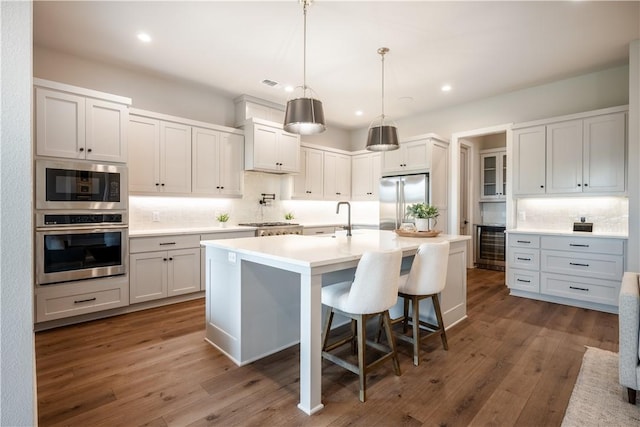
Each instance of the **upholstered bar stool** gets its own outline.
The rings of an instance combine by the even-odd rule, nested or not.
[[[392,359],[395,375],[401,374],[391,327],[389,310],[397,301],[398,284],[402,257],[400,249],[386,252],[364,252],[357,266],[353,282],[340,282],[322,288],[322,302],[327,308],[322,340],[323,358],[359,375],[359,398],[363,403],[366,399],[366,376],[368,372],[388,359]],[[351,319],[351,335],[329,345],[328,338],[335,311]],[[389,347],[366,338],[366,319],[379,315],[387,336]],[[357,340],[357,366],[329,352],[347,343],[353,344],[354,339]],[[384,354],[374,361],[367,363],[365,350],[368,345]]]
[[[439,298],[438,294],[445,288],[449,254],[449,241],[439,243],[425,243],[420,246],[414,258],[409,274],[400,277],[398,295],[404,299],[404,308],[403,316],[393,320],[394,324],[402,322],[403,326],[403,333],[395,336],[400,340],[413,343],[413,351],[414,365],[419,366],[419,346],[422,340],[433,335],[440,335],[444,349],[449,350],[443,322]],[[419,307],[420,301],[431,297],[438,325],[436,325],[420,320],[419,314]],[[412,336],[406,336],[409,320],[412,324]],[[421,326],[429,332],[421,337]],[[409,312],[409,306],[411,302],[411,316]]]

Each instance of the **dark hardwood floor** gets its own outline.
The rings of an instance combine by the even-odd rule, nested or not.
[[[298,346],[240,368],[204,341],[204,299],[36,333],[38,412],[40,426],[66,425],[75,426],[199,426],[204,425],[293,426],[449,426],[486,425],[560,426],[587,345],[618,352],[618,323],[616,315],[508,296],[503,273],[485,270],[470,270],[468,274],[468,318],[448,331],[449,351],[444,351],[438,337],[424,343],[420,367],[413,366],[410,345],[399,343],[402,376],[393,375],[391,363],[381,367],[368,377],[367,403],[358,402],[358,376],[328,362],[323,361],[323,410],[310,417],[298,410]]]

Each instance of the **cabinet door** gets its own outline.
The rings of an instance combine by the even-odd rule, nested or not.
[[[278,152],[279,170],[286,172],[298,172],[300,167],[300,160],[299,156],[300,146],[300,137],[297,135],[290,134],[280,130],[278,142]]]
[[[142,117],[130,116],[128,132],[129,137],[128,150],[128,170],[129,190],[132,192],[159,192],[160,180],[160,125],[159,121]]]
[[[254,125],[253,146],[254,151],[253,156],[254,161],[253,168],[258,169],[277,171],[279,164],[277,146],[280,131],[278,129],[260,125]]]
[[[373,155],[363,154],[363,155],[352,156],[352,196],[353,200],[371,200],[373,195],[373,164],[372,159]]]
[[[487,200],[498,199],[499,195],[498,168],[498,154],[483,154],[480,156],[481,182],[481,199]]]
[[[425,140],[421,140],[417,141],[414,141],[403,144],[405,169],[408,171],[423,171],[429,168],[431,163],[430,161],[428,148],[429,142]]]
[[[336,155],[336,187],[339,199],[342,200],[349,200],[351,196],[351,160],[349,156],[345,155]]]
[[[135,253],[130,255],[130,300],[131,304],[141,302],[167,297],[167,267],[168,257],[166,251],[159,252]]]
[[[351,177],[350,170],[350,158],[347,156],[330,152],[324,152],[324,198],[328,200],[347,200],[350,196]]]
[[[231,196],[241,196],[243,191],[244,148],[244,139],[243,135],[222,133],[220,143],[219,161],[220,179],[220,194]]]
[[[446,211],[448,207],[448,184],[449,180],[448,163],[448,144],[432,142],[432,156],[430,176],[430,193],[431,204],[435,205],[439,209],[440,213],[438,220],[438,229],[445,230],[446,220]]]
[[[86,158],[92,160],[114,162],[127,162],[127,142],[125,128],[128,121],[128,109],[125,105],[104,101],[92,99],[86,99]]]
[[[218,194],[220,189],[220,160],[219,156],[220,138],[220,132],[208,129],[198,128],[192,128],[192,192],[196,194]]]
[[[404,149],[402,144],[399,149],[391,151],[386,151],[382,153],[382,169],[383,173],[402,172],[404,168]]]
[[[167,122],[160,122],[160,173],[161,179],[160,186],[162,192],[183,194],[191,192],[191,127],[175,123]]]
[[[48,156],[81,159],[85,159],[85,98],[80,96],[40,88],[36,88],[36,154],[40,156]]]
[[[376,153],[371,155],[372,179],[372,186],[371,190],[372,192],[371,196],[371,200],[379,200],[379,192],[380,180],[382,176],[382,153]],[[353,171],[352,174],[353,177]]]
[[[625,134],[626,118],[625,113],[618,113],[584,119],[583,158],[583,192],[624,192],[625,186],[626,166],[625,162],[626,142]]]
[[[300,169],[299,173],[293,176],[293,190],[292,197],[296,199],[310,199],[310,190],[307,189],[307,170],[309,169],[308,165],[309,161],[308,157],[310,152],[315,151],[307,148],[302,147],[300,150]],[[319,154],[322,156],[322,153]]]
[[[582,168],[583,161],[582,154],[583,125],[582,120],[575,120],[547,125],[546,135],[547,139],[546,144],[546,171],[547,193],[578,193],[582,192],[583,173]]]
[[[515,130],[513,136],[513,193],[516,195],[526,195],[545,194],[546,178],[545,172],[546,152],[546,130],[545,126],[538,126],[536,127],[526,128]]]
[[[304,199],[319,200],[323,198],[323,152],[320,150],[302,147],[300,150],[300,172],[294,176],[294,184],[293,197],[299,199]]]
[[[200,290],[201,286],[200,281],[200,259],[201,255],[200,248],[175,250],[168,252],[167,277],[167,296],[171,297],[177,295],[195,292]]]

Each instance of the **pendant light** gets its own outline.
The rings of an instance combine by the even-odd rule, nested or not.
[[[385,117],[384,110],[384,64],[385,54],[389,52],[389,48],[382,47],[377,50],[377,53],[381,55],[382,61],[382,114],[372,121],[369,127],[367,140],[366,149],[370,151],[389,151],[399,149],[399,143],[396,123]]]
[[[315,93],[306,83],[306,25],[307,9],[312,0],[300,0],[303,5],[304,25],[303,78],[303,85],[296,87],[292,96],[287,103],[283,128],[285,131],[296,134],[305,135],[318,134],[326,130],[323,108],[321,101],[315,97]]]

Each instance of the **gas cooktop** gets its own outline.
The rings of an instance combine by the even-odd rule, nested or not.
[[[243,223],[237,224],[241,226],[263,227],[275,227],[292,226],[296,226],[300,225],[296,223],[282,222],[257,222],[253,223]]]

